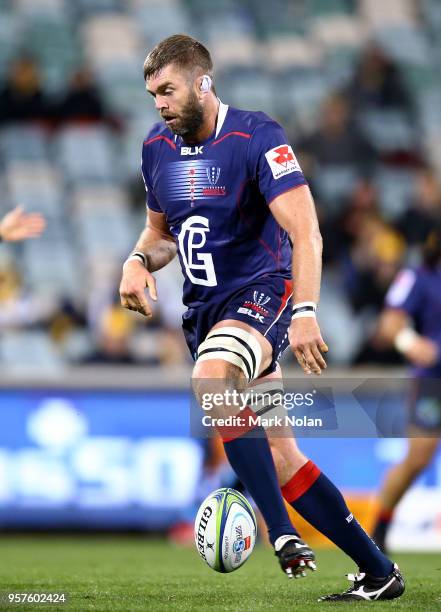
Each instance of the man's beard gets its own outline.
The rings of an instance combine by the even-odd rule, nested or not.
[[[190,138],[196,135],[203,123],[204,117],[203,108],[194,92],[191,92],[187,101],[173,125],[168,126],[174,134],[184,137]],[[170,119],[175,116],[166,114],[161,116],[165,119]]]

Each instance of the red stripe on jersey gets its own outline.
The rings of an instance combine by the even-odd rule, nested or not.
[[[233,131],[226,134],[219,139],[214,141],[211,145],[212,146],[213,146],[221,142],[228,137],[233,136],[239,136],[247,139],[251,138],[251,134],[246,133],[237,131]]]
[[[314,483],[317,480],[321,473],[320,469],[310,460],[297,471],[288,483],[281,487],[283,497],[290,503],[292,503],[302,496]]]
[[[281,304],[276,314],[276,318],[278,316],[285,307],[288,300],[292,294],[293,286],[293,284],[291,280],[284,279],[285,287],[284,295],[282,297]]]
[[[152,138],[148,140],[144,141],[144,145],[148,145],[154,142],[159,140],[163,140],[167,142],[175,151],[176,149],[176,144],[166,137],[167,136],[159,135],[157,136]]]

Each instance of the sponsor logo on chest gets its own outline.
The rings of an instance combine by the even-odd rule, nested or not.
[[[204,146],[202,145],[200,146],[182,146],[180,150],[181,157],[182,156],[194,156],[203,154],[203,150]]]

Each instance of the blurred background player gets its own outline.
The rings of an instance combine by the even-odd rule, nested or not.
[[[396,506],[417,477],[430,463],[437,449],[441,432],[441,225],[429,230],[423,249],[423,262],[419,268],[406,268],[401,271],[392,285],[386,297],[386,307],[380,319],[378,334],[383,343],[393,345],[407,360],[411,365],[411,387],[408,399],[409,421],[408,431],[409,435],[407,454],[401,463],[397,464],[388,471],[379,494],[380,511],[373,534],[374,540],[383,551],[386,546],[386,536],[392,521]]]

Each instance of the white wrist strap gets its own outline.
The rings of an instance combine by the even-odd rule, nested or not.
[[[310,318],[316,318],[316,311],[317,305],[313,302],[301,302],[294,305],[292,311],[292,320],[299,318],[309,317]]]
[[[124,263],[126,263],[130,261],[135,261],[135,260],[141,263],[147,270],[147,258],[145,254],[143,252],[139,251],[135,251],[130,254],[130,255],[126,260]]]
[[[397,350],[401,353],[405,354],[412,346],[419,336],[411,327],[406,327],[399,331],[394,340],[394,345]]]
[[[292,320],[299,318],[316,318],[316,313],[313,311],[307,311],[303,312],[299,312],[292,315]]]

